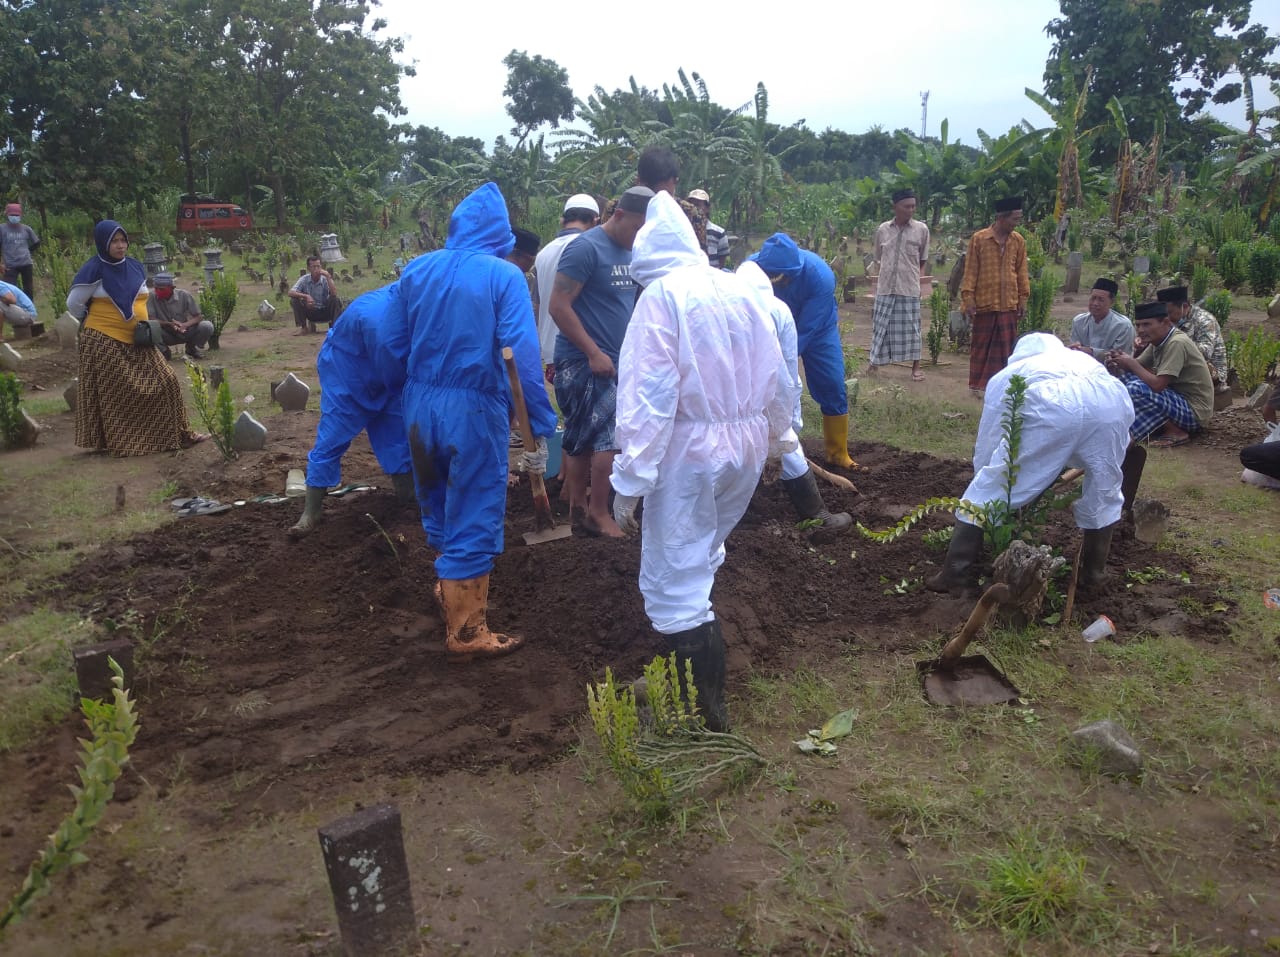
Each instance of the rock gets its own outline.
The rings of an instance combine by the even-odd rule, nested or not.
[[[267,429],[252,415],[247,411],[243,411],[235,423],[233,434],[233,448],[237,451],[255,451],[264,449]]]
[[[0,370],[12,372],[17,372],[22,362],[22,356],[10,345],[6,343],[0,346]]]
[[[63,392],[63,398],[67,403],[70,411],[75,413],[76,409],[78,389],[78,378],[73,378],[71,382]]]
[[[11,448],[16,449],[30,448],[36,444],[41,427],[31,417],[26,410],[19,408],[19,423],[17,436]]]
[[[305,410],[311,389],[293,374],[289,373],[273,390],[273,397],[281,406],[284,411],[300,411]]]
[[[1264,403],[1270,391],[1270,385],[1264,381],[1251,393],[1246,402],[1247,408],[1254,410],[1260,410]]]
[[[1267,309],[1267,318],[1274,319],[1280,318],[1280,293],[1277,293],[1268,304]]]
[[[1144,759],[1136,743],[1125,729],[1109,719],[1104,719],[1074,730],[1071,737],[1071,750],[1078,758],[1095,751],[1099,757],[1099,770],[1103,773],[1121,776],[1138,775],[1142,771]]]
[[[58,340],[60,348],[64,350],[73,349],[77,346],[80,323],[68,312],[63,312],[56,321],[54,325],[54,332]]]
[[[259,319],[265,321],[274,320],[276,313],[276,309],[270,302],[264,299],[257,308],[257,312]]]

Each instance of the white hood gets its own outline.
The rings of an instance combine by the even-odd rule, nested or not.
[[[759,293],[767,304],[771,304],[775,297],[773,286],[764,270],[754,260],[746,260],[740,264],[736,271],[737,274],[750,284],[753,289]]]
[[[633,247],[630,271],[631,278],[642,287],[647,287],[674,270],[690,266],[709,265],[705,252],[699,247],[696,235],[688,218],[670,194],[660,191],[648,204],[645,223],[638,233]]]
[[[1051,351],[1059,350],[1066,351],[1066,347],[1062,343],[1055,335],[1044,333],[1028,333],[1019,338],[1009,359],[1009,364]]]

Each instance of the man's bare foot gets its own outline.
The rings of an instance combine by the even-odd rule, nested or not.
[[[626,537],[624,533],[614,520],[612,516],[606,513],[603,517],[588,513],[586,520],[587,524],[596,528],[602,537],[622,538]]]

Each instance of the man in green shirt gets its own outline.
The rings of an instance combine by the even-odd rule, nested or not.
[[[1135,358],[1115,349],[1107,354],[1106,367],[1125,382],[1137,416],[1129,431],[1136,441],[1149,440],[1149,446],[1166,448],[1185,444],[1193,433],[1208,423],[1213,413],[1213,382],[1207,362],[1193,341],[1176,328],[1164,302],[1141,304],[1136,311],[1135,322],[1140,351]]]

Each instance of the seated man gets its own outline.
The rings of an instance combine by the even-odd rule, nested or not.
[[[325,338],[316,361],[321,388],[321,414],[306,471],[306,496],[303,515],[288,533],[294,540],[309,534],[320,521],[323,500],[329,489],[341,482],[341,459],[357,435],[366,430],[372,450],[382,468],[391,478],[397,497],[403,505],[416,500],[406,427],[401,409],[408,351],[408,331],[406,314],[397,283],[358,296]]]
[[[1127,472],[1134,466],[1126,456],[1134,410],[1125,387],[1095,361],[1065,347],[1055,335],[1030,332],[1019,339],[1005,368],[993,375],[987,384],[973,459],[974,477],[962,497],[978,506],[1005,499],[1015,510],[1034,501],[1069,467],[1084,468],[1083,493],[1073,506],[1077,523],[1085,532],[1078,583],[1085,588],[1100,585],[1115,526],[1121,518],[1126,484],[1138,484]],[[983,539],[983,530],[970,516],[957,513],[954,531],[943,568],[925,581],[928,588],[939,592],[966,588],[976,583],[975,567]],[[1022,407],[1022,437],[1016,463],[1010,462],[1002,424],[1008,407],[1006,391],[1014,374],[1028,383]],[[1009,469],[1014,463],[1018,467],[1012,490],[1007,487]]]
[[[1149,446],[1164,448],[1186,444],[1191,434],[1209,422],[1213,414],[1213,382],[1207,362],[1191,339],[1175,327],[1164,302],[1140,304],[1136,316],[1137,340],[1141,350],[1136,358],[1119,349],[1109,353],[1106,362],[1108,370],[1122,379],[1130,395],[1137,416],[1130,430],[1137,441],[1149,439]]]
[[[4,281],[0,281],[0,336],[2,336],[4,323],[6,319],[12,326],[28,328],[36,321],[37,317],[35,305],[26,293],[20,287]]]
[[[1277,485],[1272,487],[1280,487],[1280,441],[1259,442],[1242,448],[1239,457],[1243,466],[1276,481]],[[1273,424],[1277,422],[1277,414],[1280,410],[1280,387],[1273,387],[1262,411],[1263,416],[1266,421]]]
[[[1071,349],[1089,353],[1099,361],[1105,361],[1107,354],[1113,350],[1131,354],[1135,335],[1134,325],[1127,317],[1116,312],[1113,307],[1118,288],[1117,282],[1106,278],[1099,278],[1094,283],[1088,302],[1088,311],[1077,315],[1072,322],[1069,345]]]
[[[300,277],[289,292],[295,323],[298,328],[295,336],[315,332],[317,323],[332,324],[342,310],[342,304],[337,294],[331,275],[325,270],[319,257],[313,256],[307,258],[307,273]]]
[[[160,321],[162,337],[168,356],[168,347],[184,344],[186,355],[197,360],[202,358],[201,349],[206,347],[214,331],[213,323],[203,319],[198,302],[189,292],[175,288],[174,276],[165,270],[154,276],[154,287],[148,297],[147,308],[148,317]]]
[[[1227,384],[1228,364],[1224,340],[1219,323],[1212,314],[1189,301],[1187,286],[1176,286],[1157,291],[1157,300],[1166,304],[1171,321],[1196,344],[1209,366],[1216,393],[1230,391]]]

